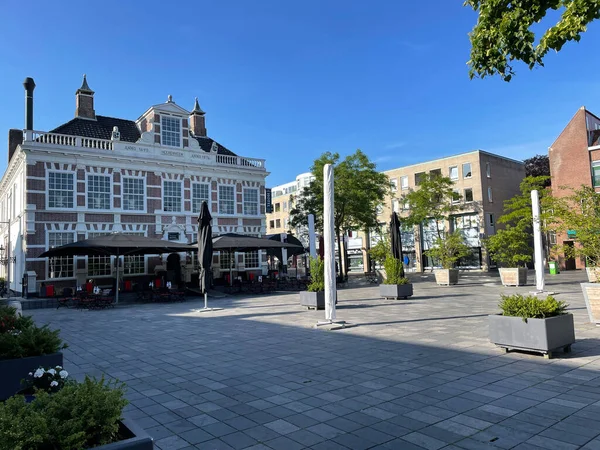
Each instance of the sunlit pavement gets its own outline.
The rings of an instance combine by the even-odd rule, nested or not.
[[[590,324],[579,284],[586,275],[579,271],[546,277],[547,288],[569,303],[575,318],[577,341],[570,354],[559,353],[549,361],[538,355],[513,352],[506,354],[487,341],[487,314],[496,313],[501,293],[529,293],[535,287],[503,288],[497,276],[483,273],[461,273],[459,286],[437,287],[430,276],[413,275],[415,295],[407,300],[384,300],[378,297],[378,286],[354,284],[340,290],[337,317],[348,322],[348,328],[331,331],[313,328],[324,316],[324,311],[309,311],[299,305],[298,293],[229,297],[208,302],[221,310],[209,312],[194,312],[203,306],[201,299],[184,303],[119,306],[113,310],[87,311],[67,309],[30,311],[38,322],[60,328],[69,347],[65,352],[65,367],[76,377],[105,374],[127,383],[130,403],[125,413],[150,433],[159,449],[301,449],[361,449],[372,448],[409,449],[506,448],[529,449],[600,449],[600,329]]]

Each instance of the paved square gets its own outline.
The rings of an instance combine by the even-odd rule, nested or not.
[[[586,274],[574,272],[547,278],[547,287],[568,303],[575,317],[577,341],[571,353],[549,360],[536,355],[503,352],[488,342],[486,315],[497,312],[500,293],[528,292],[534,288],[502,288],[496,275],[463,273],[457,287],[437,287],[430,276],[415,275],[415,295],[407,300],[380,300],[376,286],[359,286],[339,290],[338,317],[353,324],[349,328],[333,331],[312,328],[324,316],[324,311],[308,311],[300,307],[297,293],[211,300],[223,310],[204,313],[194,312],[203,302],[125,306],[103,311],[35,310],[30,312],[38,322],[60,328],[69,347],[65,353],[65,368],[80,379],[84,374],[112,376],[127,383],[129,403],[126,413],[154,437],[158,449],[368,449],[470,449],[491,448],[600,449],[600,329],[589,323],[579,283]]]

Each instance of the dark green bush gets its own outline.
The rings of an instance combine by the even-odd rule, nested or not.
[[[310,263],[310,270],[311,282],[308,284],[307,289],[310,292],[317,292],[324,291],[325,287],[324,275],[324,271],[325,265],[324,260],[319,257],[315,258],[311,258]]]
[[[405,276],[403,265],[403,262],[399,259],[395,258],[391,255],[388,255],[384,262],[384,266],[386,273],[386,278],[382,283],[392,285],[401,285],[408,284],[409,280]]]
[[[15,316],[15,309],[11,307],[3,306],[0,309],[0,360],[5,359],[21,358],[55,353],[67,347],[59,337],[60,330],[50,330],[47,326],[37,327],[30,316]]]
[[[4,404],[0,403],[0,450],[47,450],[51,449],[76,450],[104,445],[118,440],[118,422],[127,403],[124,397],[124,386],[119,383],[107,383],[103,378],[99,380],[86,377],[83,383],[67,383],[60,391],[51,395],[42,391],[37,392],[34,402],[26,403],[24,397],[16,396],[7,400]]]
[[[518,294],[513,295],[501,295],[502,301],[498,304],[502,311],[502,315],[507,316],[522,317],[525,321],[530,318],[545,318],[557,316],[563,314],[568,306],[564,301],[557,301],[553,296],[549,295],[544,299],[540,299],[532,295],[525,296]]]

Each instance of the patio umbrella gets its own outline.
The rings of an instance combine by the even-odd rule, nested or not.
[[[209,277],[213,254],[212,229],[211,221],[212,217],[209,210],[207,202],[203,200],[201,207],[201,211],[198,220],[199,224],[198,233],[198,258],[200,266],[200,274],[199,278],[200,282],[200,291],[204,294],[205,302],[205,309],[208,309],[207,300],[207,289],[209,285]]]
[[[390,227],[391,249],[393,257],[402,261],[402,246],[400,228],[400,222],[396,212],[393,212],[391,216]]]
[[[227,233],[213,238],[213,250],[228,251],[231,259],[231,253],[238,251],[249,251],[251,250],[284,248],[295,249],[303,249],[302,245],[299,245],[291,243],[285,243],[273,240],[254,237],[232,233]],[[233,284],[232,275],[232,267],[230,267],[230,284]]]
[[[81,256],[116,256],[118,263],[120,256],[156,254],[192,251],[197,248],[190,245],[153,238],[123,233],[112,233],[106,235],[71,243],[51,249],[41,254],[40,257]],[[119,294],[119,270],[117,266],[117,273],[116,280],[117,284],[115,300],[118,304]]]

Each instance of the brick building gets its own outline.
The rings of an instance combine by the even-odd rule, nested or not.
[[[75,118],[48,132],[33,131],[33,79],[26,79],[26,130],[9,130],[8,167],[0,182],[0,222],[4,223],[0,239],[5,248],[10,245],[9,271],[12,290],[19,290],[23,274],[28,273],[37,279],[37,285],[29,286],[29,292],[36,292],[41,281],[59,286],[80,284],[87,278],[96,278],[101,285],[114,277],[114,263],[107,257],[38,258],[48,248],[112,232],[132,233],[186,243],[196,239],[199,208],[203,200],[208,201],[213,217],[213,234],[234,232],[258,236],[266,233],[265,210],[265,178],[267,174],[264,160],[239,156],[207,136],[205,113],[196,101],[192,111],[188,111],[175,103],[169,95],[167,102],[151,106],[136,121],[97,115],[94,106],[94,94],[84,77],[83,84],[76,92]],[[189,281],[194,271],[194,261],[182,254],[128,257],[124,261],[123,276],[132,280],[153,273],[156,266],[164,266],[171,276]],[[259,251],[236,254],[240,271],[266,271],[266,259]],[[229,268],[228,256],[215,254],[214,273],[216,277]]]
[[[553,189],[553,195],[558,196],[570,195],[570,190],[559,189],[563,186],[576,189],[583,185],[596,187],[596,191],[600,192],[600,118],[587,110],[582,106],[575,114],[549,149],[549,158]],[[568,270],[584,268],[586,262],[582,260],[568,259],[561,257],[559,262],[562,268]],[[556,236],[557,241],[561,244],[574,245],[573,241],[567,236]]]

